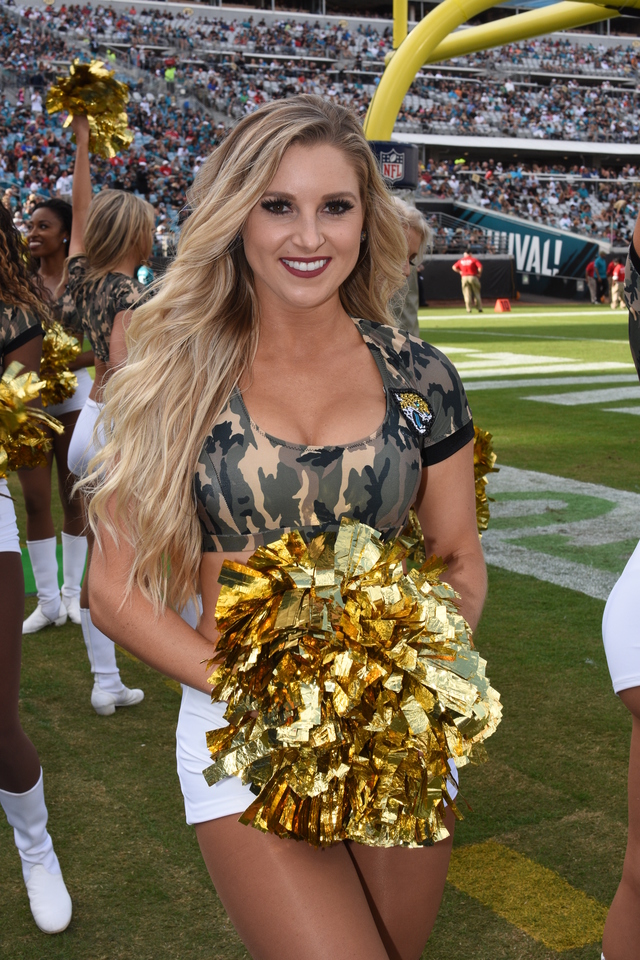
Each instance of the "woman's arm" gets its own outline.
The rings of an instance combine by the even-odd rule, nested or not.
[[[73,178],[72,197],[73,218],[71,236],[69,244],[69,257],[80,255],[84,253],[83,237],[87,220],[89,206],[92,198],[92,191],[89,154],[89,125],[87,117],[78,115],[73,118],[71,126],[76,138],[76,149]]]
[[[151,603],[137,590],[124,602],[127,575],[133,560],[133,548],[121,538],[117,545],[104,527],[100,530],[102,544],[95,543],[91,559],[89,583],[90,608],[93,622],[113,640],[147,664],[169,677],[205,692],[212,691],[206,680],[209,673],[205,662],[214,655],[214,645],[193,629],[174,611],[168,609],[156,618]]]
[[[41,359],[43,339],[42,335],[37,335],[20,346],[16,350],[11,350],[4,355],[3,361],[3,365],[5,372],[11,362],[17,361],[23,365],[26,371],[33,371],[39,374]],[[38,398],[29,405],[41,407],[41,403]]]
[[[69,363],[68,369],[71,371],[75,371],[84,368],[94,366],[95,361],[93,349],[82,352],[73,360]]]
[[[416,504],[416,509],[424,535],[426,556],[434,554],[441,556],[448,566],[443,578],[453,586],[461,596],[461,612],[472,628],[476,628],[480,618],[487,590],[486,566],[477,530],[472,440],[467,445],[447,459],[424,469],[423,477]]]
[[[109,371],[112,372],[125,362],[127,358],[127,351],[125,338],[127,330],[132,318],[132,310],[120,311],[115,315],[109,343]]]

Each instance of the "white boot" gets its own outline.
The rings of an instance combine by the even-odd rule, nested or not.
[[[87,536],[71,536],[62,531],[62,551],[63,573],[64,580],[61,592],[62,600],[68,615],[72,622],[77,624],[81,624],[80,611],[80,594],[87,553]]]
[[[91,703],[95,711],[101,715],[112,715],[117,707],[135,705],[143,700],[144,692],[140,689],[128,689],[122,683],[116,661],[114,643],[92,623],[89,610],[81,607],[80,612],[84,639],[94,679],[94,685],[91,696]]]
[[[35,633],[47,626],[54,625],[59,626],[65,624],[67,617],[66,609],[62,601],[58,584],[58,568],[56,552],[56,537],[43,540],[27,541],[27,546],[30,558],[37,590],[38,604],[34,612],[23,622],[22,634]]]
[[[62,932],[69,925],[72,914],[72,903],[64,882],[50,836],[46,828],[48,816],[44,798],[42,770],[35,786],[25,793],[18,794],[0,790],[0,801],[9,823],[13,827],[15,842],[21,857],[23,875],[29,898],[32,915],[41,932],[52,934]]]

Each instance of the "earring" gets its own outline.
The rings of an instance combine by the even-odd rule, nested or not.
[[[63,238],[63,243],[68,243],[68,239],[67,238]]]
[[[367,233],[364,229],[361,233],[360,240],[361,243],[364,243],[367,237]]]

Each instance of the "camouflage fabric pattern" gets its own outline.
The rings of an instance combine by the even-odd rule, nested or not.
[[[146,288],[133,278],[117,273],[110,273],[101,279],[84,282],[88,265],[87,258],[78,256],[71,258],[68,263],[68,271],[69,277],[67,290],[63,297],[61,322],[66,329],[73,320],[73,311],[81,318],[83,330],[90,341],[96,358],[107,364],[109,358],[109,344],[115,316],[120,312],[132,309],[141,301]]]
[[[19,305],[7,304],[0,301],[0,319],[1,323],[0,336],[0,377],[4,371],[4,356],[12,351],[13,342],[22,338],[31,330],[37,331],[39,335],[43,334],[39,319],[26,307]]]
[[[75,301],[67,287],[61,297],[51,303],[51,309],[55,319],[61,324],[67,333],[76,337],[81,343],[84,339],[85,335],[81,317],[77,310]]]
[[[232,551],[253,550],[296,528],[311,537],[324,530],[337,530],[343,516],[354,518],[378,529],[386,538],[400,534],[417,494],[424,466],[444,459],[473,438],[473,424],[464,389],[453,365],[438,350],[398,329],[362,320],[355,321],[375,360],[385,389],[388,404],[384,421],[374,435],[349,445],[317,448],[286,443],[264,433],[251,419],[236,388],[203,446],[195,477],[195,492],[203,536],[203,551]],[[394,395],[396,390],[417,392],[427,399],[434,415],[429,432],[424,437],[411,427]]]
[[[625,270],[625,298],[629,311],[629,340],[632,356],[640,378],[640,256],[631,244]]]

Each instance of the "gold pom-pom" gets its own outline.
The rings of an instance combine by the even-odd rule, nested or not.
[[[494,501],[488,497],[486,491],[488,473],[496,473],[500,471],[495,465],[497,458],[492,445],[492,435],[479,427],[474,426],[474,472],[477,526],[479,535],[488,528],[490,517],[489,503]],[[421,565],[426,560],[423,532],[416,512],[413,506],[409,512],[406,524],[402,532],[402,536],[414,540],[415,544],[409,556],[410,560]]]
[[[115,79],[114,71],[107,69],[102,61],[94,60],[85,64],[76,58],[70,66],[69,76],[57,78],[56,83],[51,86],[47,94],[45,105],[49,115],[61,111],[67,111],[69,115],[63,126],[69,126],[74,115],[84,115],[88,118],[90,130],[89,148],[91,152],[109,158],[128,148],[133,140],[133,133],[128,127],[128,117],[125,109],[129,99],[129,91],[127,85]]]
[[[51,447],[52,442],[49,429],[61,435],[65,429],[58,420],[40,410],[26,405],[37,398],[44,384],[33,372],[20,373],[24,366],[17,362],[12,362],[4,373],[0,382],[0,477],[7,477],[8,471],[44,465],[46,461],[46,454]]]
[[[203,772],[209,785],[233,774],[251,785],[257,797],[240,819],[263,831],[324,846],[346,838],[377,847],[428,845],[449,835],[444,824],[445,802],[460,816],[451,797],[451,758],[457,767],[485,759],[482,741],[493,733],[502,717],[499,696],[485,676],[485,662],[473,647],[469,628],[457,609],[455,590],[438,578],[444,567],[434,558],[420,569],[403,574],[403,562],[412,544],[402,538],[383,544],[377,531],[356,521],[343,519],[338,533],[317,536],[307,544],[297,530],[256,551],[246,565],[225,560],[220,577],[222,585],[215,616],[221,634],[210,680],[213,700],[228,701],[225,716],[230,726],[206,734],[214,763]]]
[[[47,327],[43,342],[40,375],[45,384],[41,391],[41,399],[44,407],[57,405],[73,395],[77,387],[77,376],[68,369],[69,365],[81,353],[81,346],[77,338],[67,333],[58,321],[53,321]]]
[[[500,472],[495,466],[497,458],[492,445],[492,434],[475,425],[474,430],[474,468],[476,503],[476,514],[478,530],[480,534],[488,528],[490,517],[489,502],[493,502],[491,498],[487,497],[486,488],[488,482],[487,474]]]

